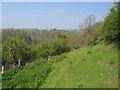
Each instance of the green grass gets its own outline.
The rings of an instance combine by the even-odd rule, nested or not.
[[[20,69],[10,70],[6,72],[5,73],[2,77],[3,81],[3,88],[117,88],[118,86],[118,76],[117,78],[118,72],[118,51],[114,44],[107,44],[103,43],[105,44],[99,44],[95,46],[92,46],[84,47],[80,49],[71,51],[71,52],[58,56],[54,57],[52,60],[48,61],[38,61],[32,64]]]
[[[49,75],[46,80],[46,83],[41,87],[44,88],[117,88],[118,86],[118,82],[117,77],[118,73],[118,69],[117,65],[118,61],[118,51],[115,47],[114,49],[114,44],[104,45],[106,44],[101,44],[91,47],[85,47],[78,50],[75,50],[67,54],[65,59],[60,62],[59,62],[56,64],[54,64],[54,69]]]

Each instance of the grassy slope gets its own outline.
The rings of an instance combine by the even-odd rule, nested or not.
[[[47,61],[42,61],[40,62],[36,62],[30,65],[23,67],[25,68],[17,69],[19,68],[11,70],[10,70],[4,73],[4,75],[2,77],[3,82],[2,84],[3,88],[38,88],[38,86],[42,85],[47,76],[51,70],[51,68],[52,68],[50,63],[47,63]]]
[[[54,68],[56,68],[51,72],[46,80],[46,84],[43,85],[42,88],[61,88],[59,87],[66,88],[80,88],[78,87],[87,88],[102,88],[100,87],[107,88],[114,88],[118,86],[117,76],[118,74],[118,69],[117,65],[118,61],[118,50],[115,48],[112,47],[114,46],[113,44],[107,45],[103,44],[101,45],[97,45],[92,47],[82,48],[78,50],[75,50],[67,54],[67,58],[56,64],[54,64]]]
[[[91,47],[86,47],[76,50],[71,51],[71,52],[64,55],[64,54],[60,56],[55,57],[53,60],[42,62],[44,63],[38,62],[34,63],[30,65],[26,66],[22,69],[11,70],[6,72],[3,76],[3,87],[6,88],[26,88],[24,87],[31,88],[36,88],[40,87],[45,88],[80,88],[78,87],[87,88],[94,88],[109,87],[109,88],[113,87],[117,87],[117,74],[118,76],[117,70],[118,72],[117,68],[118,52],[116,48],[113,48],[114,45],[112,44],[107,45],[103,44],[99,45],[101,44]]]

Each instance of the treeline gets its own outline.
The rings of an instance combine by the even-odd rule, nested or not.
[[[47,60],[54,56],[59,55],[65,52],[69,52],[70,50],[70,46],[69,46],[67,38],[64,36],[59,35],[59,36],[55,38],[52,42],[48,43],[39,43],[41,44],[37,46],[39,47],[34,47],[30,45],[24,41],[18,38],[11,38],[7,40],[7,41],[3,43],[2,56],[2,63],[5,67],[5,69],[7,69],[15,67],[20,67],[35,61],[35,59],[42,58],[46,60]]]
[[[84,22],[79,25],[80,29],[80,30],[75,31],[63,30],[55,30],[57,29],[51,30],[39,30],[35,29],[31,30],[23,29],[3,29],[2,36],[2,46],[3,44],[2,53],[2,63],[5,67],[7,69],[15,67],[20,67],[32,62],[36,60],[37,59],[42,58],[46,60],[48,60],[53,57],[57,55],[59,55],[63,53],[68,52],[73,49],[77,49],[87,45],[95,45],[102,41],[103,40],[111,41],[118,40],[120,33],[119,26],[120,28],[118,21],[120,20],[118,16],[120,15],[119,9],[118,8],[119,4],[117,1],[114,6],[110,9],[110,11],[103,22],[96,22],[95,16],[93,15],[88,16],[84,21]]]

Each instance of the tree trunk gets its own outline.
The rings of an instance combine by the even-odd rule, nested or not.
[[[4,66],[2,66],[2,75],[4,72]]]
[[[22,66],[21,65],[21,60],[19,58],[18,63],[18,67]]]

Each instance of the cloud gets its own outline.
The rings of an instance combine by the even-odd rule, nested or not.
[[[62,9],[56,9],[56,11],[60,13],[64,13],[65,11]]]

